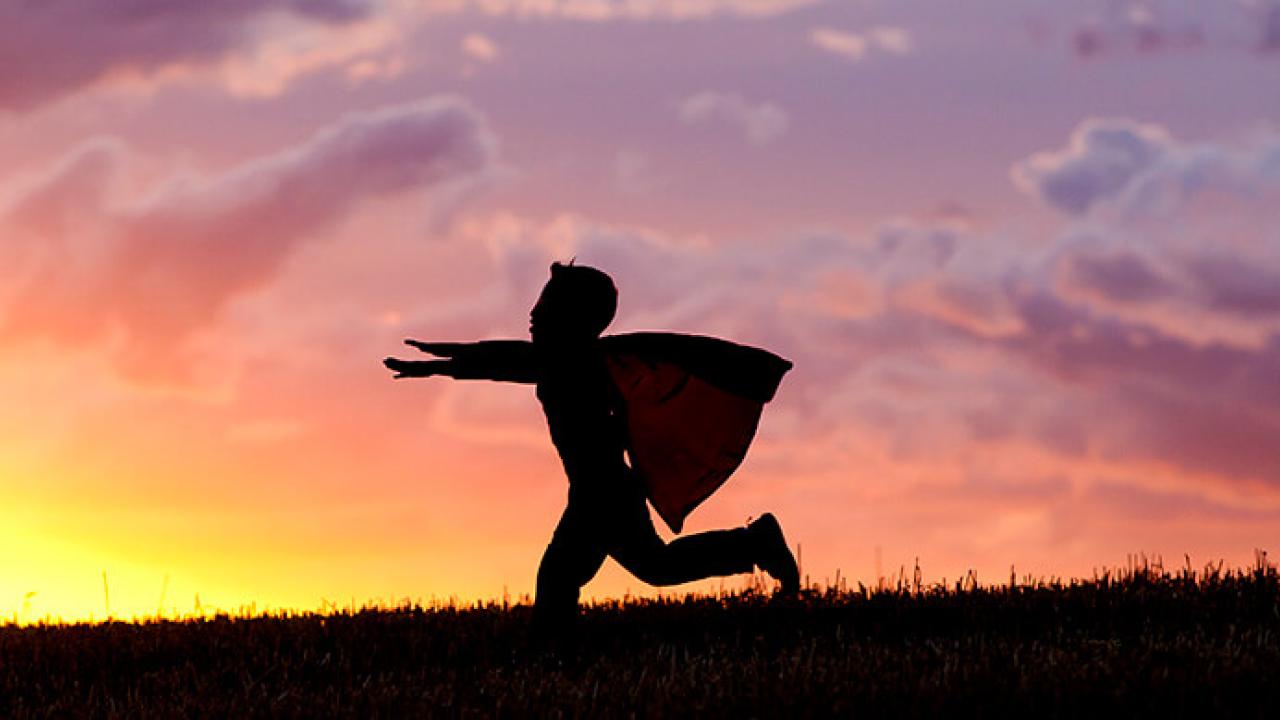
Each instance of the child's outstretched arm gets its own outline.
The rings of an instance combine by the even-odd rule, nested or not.
[[[461,379],[477,379],[536,384],[538,375],[536,359],[531,342],[516,340],[500,340],[471,343],[432,343],[406,339],[405,343],[423,352],[447,359],[423,361],[410,361],[393,358],[384,359],[384,364],[396,373],[395,378],[441,375]]]
[[[418,361],[404,360],[392,357],[388,357],[383,360],[383,365],[394,372],[393,378],[398,379],[402,378],[429,377],[436,375],[442,375],[451,376],[449,369],[450,360]]]

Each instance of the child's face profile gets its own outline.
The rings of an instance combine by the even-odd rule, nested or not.
[[[597,338],[611,320],[616,307],[616,290],[608,276],[593,268],[566,266],[555,263],[551,269],[551,277],[542,290],[536,303],[530,312],[530,335],[534,342],[577,342]]]
[[[530,314],[529,332],[532,340],[536,342],[566,338],[573,334],[567,304],[568,299],[562,287],[553,278],[546,283]]]

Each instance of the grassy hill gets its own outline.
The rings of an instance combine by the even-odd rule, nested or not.
[[[381,609],[331,614],[282,615],[86,625],[0,626],[0,717],[64,715],[197,716],[640,716],[644,717],[1005,716],[1012,713],[1075,717],[1117,710],[1130,715],[1189,717],[1275,717],[1280,707],[1280,580],[1274,567],[1261,559],[1255,568],[1166,571],[1149,565],[1084,581],[1023,583],[1011,587],[923,586],[904,578],[885,588],[814,591],[799,600],[776,602],[759,592],[612,603],[585,608],[576,642],[551,653],[531,646],[527,605]]]

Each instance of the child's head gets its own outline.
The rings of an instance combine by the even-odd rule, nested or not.
[[[571,260],[567,265],[557,262],[550,265],[551,276],[530,314],[530,332],[534,340],[569,340],[593,338],[601,334],[612,320],[616,312],[618,292],[611,278],[599,270],[586,266],[574,265]]]

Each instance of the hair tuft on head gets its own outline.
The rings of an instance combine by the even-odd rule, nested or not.
[[[573,298],[571,308],[582,328],[598,336],[611,323],[616,313],[618,292],[613,280],[605,273],[593,267],[575,265],[576,256],[566,264],[554,262],[551,267],[551,281],[564,293]]]

